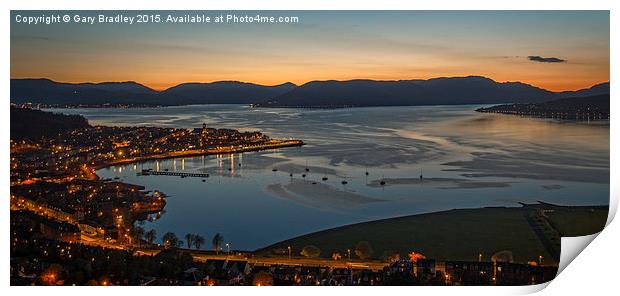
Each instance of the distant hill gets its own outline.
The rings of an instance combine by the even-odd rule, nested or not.
[[[248,104],[263,101],[269,98],[283,94],[293,89],[297,85],[290,83],[286,83],[274,86],[265,86],[256,84],[232,81],[220,81],[222,82],[204,83],[184,83],[168,89],[160,93],[160,96],[178,104],[225,104],[229,103],[242,104]]]
[[[469,76],[467,77],[439,78],[424,80],[377,81],[373,80],[327,81],[313,81],[300,86],[287,93],[270,100],[260,106],[286,107],[375,106],[424,105],[481,104],[541,102],[560,97],[557,93],[519,82],[508,82],[500,83],[488,78],[477,76]],[[586,95],[600,91],[598,88],[585,91],[571,92],[573,96]]]
[[[610,116],[610,94],[600,95],[584,97],[576,97],[559,99],[541,103],[521,104],[514,104],[500,105],[487,108],[481,108],[476,111],[480,112],[509,114],[527,116],[576,120],[607,120]]]
[[[134,82],[77,83],[61,83],[46,79],[11,79],[11,103],[25,103],[30,102],[35,103],[64,105],[79,104],[89,105],[118,104],[163,105],[212,104],[245,104],[262,101],[272,97],[280,95],[291,90],[295,85],[291,83],[287,83],[275,86],[266,86],[248,83],[229,81],[206,83],[184,83],[160,92]]]
[[[103,104],[107,103],[116,104],[120,104],[129,102],[134,103],[141,103],[150,102],[158,92],[135,82],[116,82],[94,83],[63,83],[57,82],[47,79],[11,79],[11,103],[21,103],[28,102],[50,104]]]
[[[44,137],[53,137],[62,132],[77,129],[90,127],[88,121],[83,117],[79,115],[66,115],[25,108],[18,108],[10,106],[10,138],[13,140],[19,140],[26,139],[35,140]]]
[[[581,97],[594,96],[604,94],[610,94],[610,85],[609,81],[604,83],[600,83],[589,88],[576,91],[570,91],[560,92],[556,93],[558,97],[564,98],[577,97]]]
[[[269,86],[233,81],[226,81],[207,83],[184,83],[162,91],[156,91],[135,82],[84,83],[75,84],[54,82],[48,79],[11,79],[11,103],[35,103],[65,105],[92,105],[113,104],[156,105],[221,104],[252,104],[263,107],[315,107],[376,106],[427,105],[526,103],[535,103],[565,97],[588,96],[609,93],[609,81],[584,90],[563,92],[553,92],[520,82],[497,82],[489,78],[478,76],[469,76],[420,80],[379,81],[375,80],[323,81],[313,81],[299,86],[289,83],[273,86]]]

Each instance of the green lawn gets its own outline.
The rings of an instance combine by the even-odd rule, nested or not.
[[[404,256],[412,251],[420,252],[428,258],[440,260],[462,260],[473,261],[478,260],[478,254],[482,253],[484,260],[489,260],[494,253],[505,250],[511,251],[516,262],[536,261],[539,255],[544,256],[546,263],[554,263],[541,242],[528,223],[525,214],[532,208],[521,207],[517,208],[496,208],[462,209],[380,220],[344,226],[302,236],[278,243],[257,251],[260,255],[268,255],[291,246],[294,254],[298,254],[304,246],[311,245],[317,246],[321,251],[321,257],[331,257],[331,253],[338,252],[345,258],[349,247],[352,251],[352,257],[356,257],[353,250],[359,241],[369,241],[374,251],[372,258],[380,258],[389,253],[397,252]],[[572,210],[556,210],[548,215],[561,233],[580,233],[595,232],[601,228],[599,221],[604,221],[607,216],[607,209],[600,207],[567,208]]]
[[[554,228],[558,230],[562,236],[570,237],[587,235],[599,232],[604,228],[607,219],[608,211],[608,207],[561,207],[563,208],[558,208],[546,214]]]

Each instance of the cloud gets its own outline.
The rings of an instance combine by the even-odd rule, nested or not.
[[[562,59],[554,57],[550,57],[532,56],[528,56],[528,60],[536,62],[549,63],[560,63],[567,62],[567,60]]]

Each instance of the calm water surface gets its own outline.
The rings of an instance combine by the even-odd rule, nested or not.
[[[176,107],[133,109],[65,109],[53,111],[85,115],[93,125],[143,125],[182,128],[200,127],[204,121],[210,127],[260,131],[274,138],[300,138],[309,144],[303,147],[221,156],[210,156],[156,161],[106,168],[97,172],[103,178],[119,177],[125,182],[143,185],[149,190],[159,190],[169,195],[165,213],[154,222],[146,222],[144,228],[155,228],[159,235],[171,230],[181,237],[188,233],[198,233],[209,239],[219,231],[235,249],[255,249],[295,236],[331,227],[376,219],[448,209],[488,206],[516,206],[520,202],[542,201],[571,205],[609,204],[609,123],[570,123],[473,112],[479,106],[383,107],[325,110],[275,109],[255,109],[238,105],[201,105]],[[209,179],[135,175],[143,168],[191,172],[209,172]],[[310,171],[304,179],[306,163]]]

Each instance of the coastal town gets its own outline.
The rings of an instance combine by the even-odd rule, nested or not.
[[[137,221],[142,221],[161,212],[166,204],[165,194],[158,191],[145,191],[144,187],[112,180],[102,180],[95,173],[97,169],[114,165],[156,159],[242,152],[304,145],[301,140],[282,140],[272,139],[259,132],[240,132],[235,130],[207,128],[205,124],[199,129],[182,129],[143,127],[112,127],[96,126],[71,130],[49,138],[43,137],[36,140],[25,138],[11,141],[11,209],[30,211],[59,222],[66,223],[79,227],[81,233],[93,241],[98,239],[106,242],[131,243],[132,224]]]
[[[558,120],[587,121],[608,121],[610,118],[610,99],[609,94],[575,98],[567,98],[539,103],[517,104],[507,104],[481,108],[475,111],[486,113],[493,113],[522,116],[525,117],[546,118]]]

